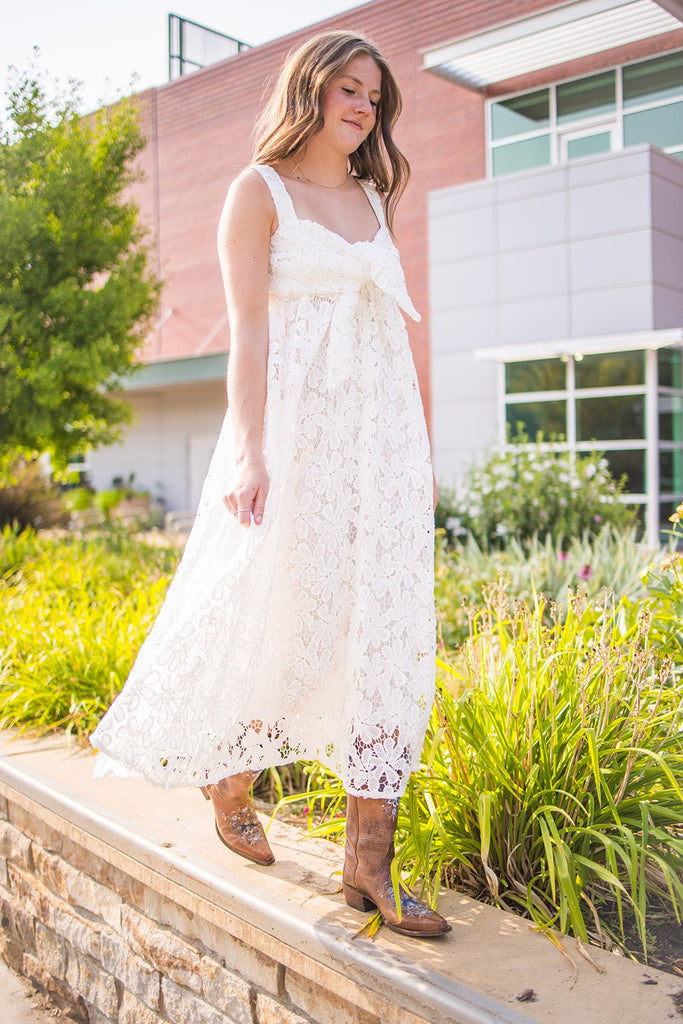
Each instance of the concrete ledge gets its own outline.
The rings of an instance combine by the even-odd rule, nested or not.
[[[566,957],[523,921],[454,893],[445,894],[439,906],[454,925],[453,933],[441,940],[420,942],[382,931],[374,941],[352,937],[365,919],[344,905],[334,873],[341,868],[341,851],[332,844],[308,838],[276,821],[268,834],[277,857],[275,866],[263,869],[232,856],[216,841],[209,807],[194,790],[161,790],[135,779],[92,780],[92,755],[57,738],[31,742],[0,733],[0,896],[3,903],[4,957],[17,968],[93,1024],[154,1024],[167,1020],[184,1024],[218,1024],[221,1020],[249,1024],[404,1024],[530,1024],[535,1021],[637,1024],[667,1019],[676,1010],[671,998],[681,989],[671,977],[599,951],[590,951],[605,973],[600,974],[565,939]],[[520,1002],[518,996],[531,990],[534,1002]]]

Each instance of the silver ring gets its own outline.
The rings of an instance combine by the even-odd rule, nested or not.
[[[252,511],[252,507],[249,507],[245,508],[239,508],[237,509],[237,513],[244,512],[250,512]]]

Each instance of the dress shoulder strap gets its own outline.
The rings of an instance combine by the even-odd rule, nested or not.
[[[369,181],[358,179],[358,183],[362,186],[367,196],[380,225],[381,226],[386,226],[386,219],[383,204],[375,185]]]
[[[268,187],[274,203],[278,219],[278,223],[282,224],[289,220],[295,220],[296,216],[291,198],[279,174],[270,165],[260,164],[253,164],[252,167],[262,176]]]

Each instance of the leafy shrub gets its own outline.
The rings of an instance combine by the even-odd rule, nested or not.
[[[38,458],[10,455],[0,459],[0,527],[9,524],[16,524],[20,529],[25,527],[44,528],[64,525],[68,519],[68,514],[62,505],[59,490],[45,474],[44,469]]]
[[[60,728],[82,737],[90,733],[125,681],[135,656],[157,614],[180,553],[174,547],[133,539],[123,529],[84,539],[70,537],[63,539],[6,530],[0,539],[0,599],[4,611],[0,624],[0,726],[16,726],[43,731]]]
[[[471,535],[482,548],[502,548],[514,538],[523,543],[535,536],[557,539],[595,534],[606,522],[622,528],[635,523],[636,511],[619,500],[624,493],[624,482],[614,480],[609,471],[606,460],[595,453],[583,456],[557,450],[540,439],[533,445],[523,433],[519,433],[505,449],[492,451],[483,462],[472,465],[462,488],[456,493],[445,491],[439,522],[446,528],[449,539]]]
[[[683,676],[683,555],[680,550],[671,549],[663,558],[649,566],[643,575],[643,580],[651,599],[649,606],[652,619],[650,632],[653,642],[656,642],[661,650],[673,658],[677,676]],[[683,504],[681,502],[670,518],[673,525],[671,532],[674,542],[678,544],[683,540]]]
[[[121,489],[110,489],[96,492],[93,498],[93,503],[104,515],[109,522],[112,510],[126,497],[126,493]]]
[[[83,511],[92,507],[94,499],[94,494],[93,490],[86,486],[77,486],[70,488],[64,492],[63,498],[64,504],[69,511]]]
[[[586,940],[625,942],[625,917],[633,917],[642,947],[646,951],[648,915],[665,905],[679,922],[683,906],[683,737],[680,730],[681,696],[671,682],[670,666],[650,643],[648,616],[639,615],[627,628],[622,601],[589,605],[579,596],[570,604],[565,620],[547,615],[543,604],[513,608],[495,586],[473,621],[472,634],[457,670],[449,666],[461,698],[441,687],[424,748],[422,769],[412,781],[401,810],[400,863],[436,888],[442,880],[506,908],[519,910],[543,927],[556,926]]]

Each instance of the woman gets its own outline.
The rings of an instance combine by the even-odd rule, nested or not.
[[[184,556],[160,614],[124,689],[90,739],[102,752],[95,770],[133,772],[163,786],[196,785],[213,804],[218,835],[228,848],[262,865],[274,859],[248,792],[261,769],[300,758],[318,759],[342,776],[348,793],[347,840],[343,880],[346,902],[360,910],[379,908],[388,927],[412,936],[432,936],[451,930],[444,919],[403,889],[397,909],[390,874],[398,801],[419,758],[434,691],[433,503],[436,499],[422,405],[400,308],[416,319],[390,232],[393,212],[407,181],[408,166],[390,134],[402,104],[393,75],[376,47],[360,35],[337,31],[313,38],[290,57],[259,125],[253,164],[230,187],[219,227],[218,243],[230,320],[229,406]]]

